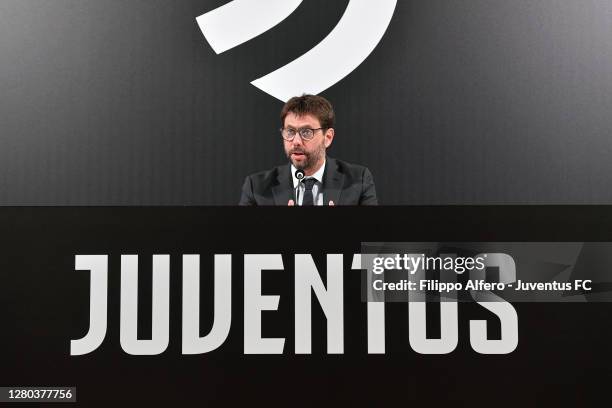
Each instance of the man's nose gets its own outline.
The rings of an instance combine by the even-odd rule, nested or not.
[[[303,145],[303,141],[298,132],[293,139],[292,142],[294,146],[301,146]]]

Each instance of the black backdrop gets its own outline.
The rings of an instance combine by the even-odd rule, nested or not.
[[[475,302],[458,304],[459,341],[456,349],[448,355],[418,355],[409,345],[407,303],[386,303],[386,355],[367,355],[367,312],[361,300],[360,273],[351,269],[352,258],[366,241],[468,240],[473,241],[612,241],[612,207],[510,206],[483,207],[445,206],[433,207],[303,208],[304,216],[318,220],[335,233],[321,234],[318,229],[308,228],[290,238],[288,233],[278,237],[296,211],[290,208],[169,207],[141,208],[6,208],[0,211],[1,246],[0,273],[0,320],[3,324],[0,339],[0,386],[76,386],[79,405],[122,406],[131,403],[158,403],[192,406],[367,406],[532,407],[555,406],[608,406],[609,395],[612,329],[610,322],[612,303],[514,303],[518,318],[519,343],[515,351],[501,356],[476,353],[470,346],[469,320],[487,320],[489,339],[500,336],[500,320]],[[326,269],[325,254],[344,254],[344,355],[326,354],[326,318],[317,301],[312,299],[312,355],[295,355],[294,254],[311,252],[322,275]],[[152,327],[152,254],[170,254],[170,340],[168,348],[158,356],[128,355],[120,347],[120,255],[139,255],[138,338],[150,339]],[[213,254],[232,254],[232,322],[228,338],[216,351],[197,355],[181,355],[182,295],[182,254],[201,254],[200,308],[201,336],[208,334],[214,314],[213,278]],[[262,312],[262,336],[287,338],[283,355],[244,355],[244,254],[282,253],[284,269],[262,273],[262,294],[280,296],[278,311]],[[100,348],[83,356],[70,356],[70,340],[84,337],[89,325],[89,272],[74,270],[75,254],[109,254],[107,333]],[[427,337],[439,337],[440,317],[438,302],[427,305]]]
[[[339,20],[349,0],[307,0],[284,22],[256,39],[216,56],[199,30],[194,18],[225,3],[217,0],[0,0],[0,204],[103,205],[177,204],[182,205],[236,204],[244,175],[284,162],[277,119],[282,103],[249,84],[253,80],[293,60],[321,41]],[[352,74],[322,94],[335,103],[339,122],[331,156],[367,165],[374,174],[382,204],[529,204],[612,203],[611,176],[612,80],[612,2],[600,0],[465,0],[399,0],[391,25],[376,50]]]
[[[607,399],[611,353],[610,303],[550,304],[518,303],[519,347],[508,356],[480,356],[469,347],[468,319],[484,315],[475,305],[461,305],[460,346],[448,356],[423,356],[409,350],[404,306],[390,304],[389,323],[388,355],[366,355],[364,306],[358,297],[358,279],[347,280],[347,353],[330,357],[323,351],[324,316],[314,313],[314,354],[306,357],[292,353],[291,273],[265,285],[283,298],[279,312],[266,321],[266,335],[287,336],[287,353],[281,356],[245,356],[242,351],[241,257],[246,253],[282,252],[290,272],[294,252],[355,254],[362,242],[443,240],[612,241],[612,207],[463,207],[423,207],[304,209],[305,219],[316,219],[331,232],[288,226],[297,217],[286,208],[263,209],[207,207],[236,204],[244,175],[284,162],[277,119],[282,103],[252,86],[249,82],[297,58],[322,40],[338,21],[350,0],[307,0],[285,21],[260,37],[218,56],[211,51],[194,18],[225,3],[219,0],[0,0],[0,205],[92,205],[104,207],[4,207],[0,209],[0,317],[2,322],[0,386],[75,385],[80,403],[105,405],[117,401],[177,401],[217,404],[324,405],[332,402],[376,406],[387,401],[507,406],[584,405]],[[382,204],[611,204],[612,0],[399,0],[389,29],[371,56],[349,76],[323,93],[336,105],[339,124],[330,155],[369,166],[374,175]],[[203,356],[180,355],[180,254],[201,253],[208,273],[213,253],[233,253],[237,267],[233,283],[234,320],[230,337],[220,349]],[[128,356],[118,346],[119,255],[137,252],[143,259],[140,312],[150,313],[150,255],[162,252],[172,254],[171,344],[161,356]],[[87,276],[74,271],[74,254],[110,254],[109,327],[102,348],[86,356],[69,356],[70,339],[81,337],[87,326]],[[202,316],[210,316],[213,296],[204,296]],[[149,208],[105,207],[160,204],[179,207]],[[142,320],[141,335],[147,337],[150,322]],[[211,274],[202,273],[203,287],[210,287]]]

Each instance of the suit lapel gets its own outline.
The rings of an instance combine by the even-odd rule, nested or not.
[[[278,206],[287,206],[289,200],[294,200],[293,181],[290,172],[290,165],[280,166],[278,173],[277,180],[277,184],[272,187],[272,190],[274,198],[274,204]]]
[[[323,205],[325,206],[329,205],[329,201],[333,201],[335,205],[339,204],[344,178],[344,174],[338,172],[336,160],[331,158],[327,157],[326,162],[326,166],[323,179]]]

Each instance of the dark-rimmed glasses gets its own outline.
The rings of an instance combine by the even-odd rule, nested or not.
[[[314,138],[315,132],[319,130],[323,130],[325,128],[320,128],[314,129],[304,127],[306,128],[301,128],[297,129],[293,128],[281,128],[280,131],[283,138],[288,141],[292,141],[298,133],[302,140],[308,141]]]

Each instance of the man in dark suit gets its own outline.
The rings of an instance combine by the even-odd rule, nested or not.
[[[288,100],[281,112],[281,133],[286,154],[291,163],[248,176],[243,184],[240,205],[299,205],[303,206],[324,205],[378,205],[372,174],[367,168],[327,157],[326,150],[332,143],[334,136],[334,124],[335,116],[331,103],[321,96],[304,95]]]

